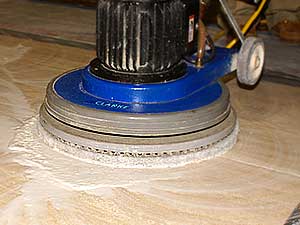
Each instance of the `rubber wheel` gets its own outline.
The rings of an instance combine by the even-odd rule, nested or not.
[[[237,77],[240,83],[247,85],[255,85],[260,78],[262,71],[264,63],[265,52],[264,45],[262,39],[254,37],[250,37],[246,38],[242,46],[238,55],[237,73]]]

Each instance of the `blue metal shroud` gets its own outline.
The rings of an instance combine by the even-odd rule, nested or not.
[[[211,104],[220,97],[222,93],[222,89],[218,81],[219,78],[231,72],[232,72],[232,57],[236,50],[222,48],[216,48],[216,54],[214,59],[199,70],[195,68],[192,64],[188,64],[187,74],[181,78],[176,80],[163,83],[143,84],[129,84],[114,82],[102,79],[93,75],[89,70],[89,66],[65,74],[59,77],[54,83],[54,91],[64,99],[73,103],[90,108],[115,112],[130,113],[156,113],[175,112],[196,109]]]

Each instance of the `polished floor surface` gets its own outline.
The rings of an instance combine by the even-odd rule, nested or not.
[[[240,89],[234,79],[227,83],[230,89],[232,103],[237,112],[240,124],[240,132],[237,144],[232,150],[220,157],[207,161],[173,169],[115,169],[78,161],[45,146],[36,134],[36,116],[44,97],[46,86],[50,79],[63,72],[86,64],[95,56],[92,51],[0,35],[0,170],[0,224],[160,224],[219,224],[242,225],[283,225],[300,200],[300,87],[262,81],[254,90]]]

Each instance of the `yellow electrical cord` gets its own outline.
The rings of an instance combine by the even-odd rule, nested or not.
[[[248,30],[252,24],[257,18],[261,12],[265,5],[267,1],[268,0],[262,0],[258,8],[248,20],[247,22],[242,29],[242,33],[245,34]],[[237,43],[238,39],[239,38],[237,38],[233,39],[229,44],[227,44],[226,48],[231,48]]]
[[[216,34],[213,38],[214,43],[215,42],[218,41],[221,37],[225,35],[225,31],[223,30],[222,30]]]

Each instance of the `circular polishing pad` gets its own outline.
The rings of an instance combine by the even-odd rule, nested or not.
[[[239,128],[234,111],[232,110],[227,118],[217,125],[207,129],[188,134],[175,136],[150,138],[111,136],[102,134],[93,134],[87,131],[79,130],[59,122],[45,112],[44,108],[41,108],[39,132],[45,142],[51,147],[56,150],[81,160],[110,167],[125,168],[161,168],[176,167],[212,158],[224,153],[233,147],[236,142]]]

